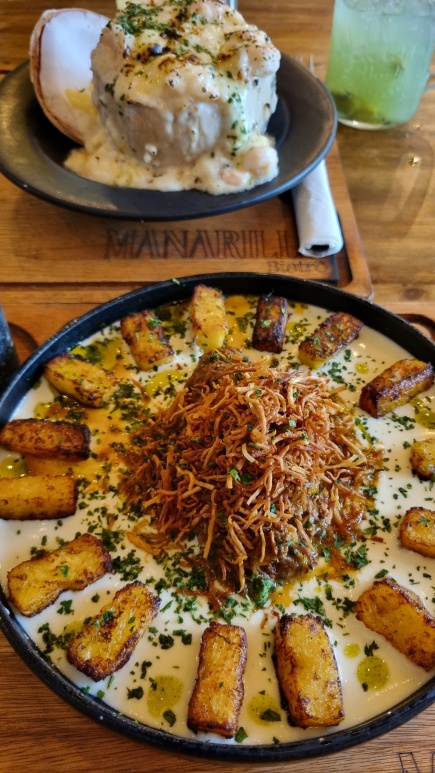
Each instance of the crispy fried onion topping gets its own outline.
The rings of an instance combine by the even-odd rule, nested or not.
[[[254,362],[228,356],[223,352],[215,352],[203,356],[197,369],[170,406],[155,416],[152,422],[134,433],[128,457],[129,472],[122,487],[128,498],[145,516],[128,535],[133,543],[157,556],[166,551],[183,548],[196,534],[204,558],[222,583],[243,589],[248,575],[258,571],[276,580],[297,576],[316,565],[320,546],[338,533],[350,535],[369,507],[366,487],[374,482],[379,455],[358,436],[353,416],[340,399],[341,387],[335,388],[325,376],[315,376],[304,370],[288,372],[269,367],[264,361]]]

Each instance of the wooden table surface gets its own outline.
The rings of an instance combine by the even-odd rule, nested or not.
[[[361,295],[373,293],[374,301],[397,312],[435,318],[435,187],[434,164],[435,140],[435,95],[424,96],[418,114],[408,124],[386,132],[361,132],[340,126],[328,164],[336,202],[344,215],[348,253],[360,257],[349,289]],[[176,244],[163,255],[143,254],[137,244],[138,226],[113,222],[62,209],[27,194],[5,179],[0,177],[0,301],[12,326],[21,358],[67,321],[99,303],[147,283],[185,273],[197,264],[186,262]],[[0,773],[25,770],[39,772],[171,773],[175,769],[192,773],[210,771],[304,772],[308,766],[329,773],[339,770],[371,773],[401,771],[428,773],[434,769],[435,747],[435,706],[389,733],[357,747],[320,758],[279,763],[231,763],[184,757],[122,736],[96,723],[72,708],[35,677],[0,634]],[[240,0],[245,18],[266,30],[283,53],[313,55],[317,76],[325,76],[333,0]],[[30,32],[44,5],[43,0],[0,0],[0,74],[5,75],[26,59]],[[297,252],[280,260],[270,251],[268,261],[258,253],[244,257],[243,269],[298,271]],[[203,270],[237,269],[240,264],[237,252],[223,255],[208,254]],[[285,205],[273,201],[257,211],[265,222]],[[95,0],[87,7],[112,15],[113,4],[108,0]],[[237,225],[220,217],[212,220],[215,231]],[[249,208],[241,216],[247,227],[253,228]],[[111,232],[117,246],[112,256],[107,250]],[[180,224],[165,224],[166,231],[177,235]],[[196,222],[196,229],[212,228],[209,220]],[[64,7],[58,0],[47,7]],[[162,227],[155,224],[153,233],[160,233]],[[87,5],[78,1],[69,5]]]

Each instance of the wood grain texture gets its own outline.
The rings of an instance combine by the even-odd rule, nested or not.
[[[363,297],[371,297],[372,287],[337,148],[335,143],[327,159],[330,182],[341,223],[346,247],[346,255],[322,259],[306,258],[298,254],[298,240],[290,194],[251,207],[219,216],[178,222],[137,222],[86,215],[58,207],[28,194],[4,178],[0,178],[0,207],[5,218],[0,223],[0,242],[7,257],[2,266],[1,279],[6,286],[24,278],[26,283],[76,285],[79,276],[81,282],[98,283],[102,275],[117,283],[160,281],[165,279],[219,271],[255,271],[288,275],[320,281],[332,281]],[[34,239],[42,220],[44,224],[44,239]]]
[[[335,773],[339,770],[353,773],[430,773],[432,753],[435,748],[434,730],[435,706],[429,709],[403,726],[361,745],[312,760],[299,760],[261,764],[214,761],[179,755],[120,735],[110,729],[104,727],[78,712],[56,695],[29,670],[0,634],[0,702],[4,719],[0,725],[0,770],[5,773],[28,770],[34,773],[85,773],[172,773],[175,769],[183,773],[200,773],[224,771],[228,773],[245,773],[257,769],[263,773],[306,773],[308,764],[323,773]]]
[[[343,226],[353,274],[348,289],[360,295],[370,295],[372,282],[375,301],[410,317],[429,334],[433,334],[431,319],[435,319],[435,223],[432,204],[435,200],[434,159],[435,137],[435,95],[425,95],[416,117],[406,125],[387,132],[360,132],[340,126],[335,146],[328,159],[330,178]],[[26,194],[6,180],[0,178],[0,300],[9,319],[21,360],[63,325],[97,305],[153,281],[193,272],[199,264],[180,256],[180,242],[175,238],[182,225],[156,225],[155,232],[172,231],[172,248],[167,257],[144,255],[140,240],[146,228],[66,211]],[[435,753],[435,706],[396,729],[369,742],[322,758],[276,763],[231,763],[186,757],[124,737],[79,713],[53,692],[33,674],[0,633],[0,773],[28,770],[37,773],[167,773],[246,772],[258,769],[262,773],[306,773],[307,767],[327,773],[343,770],[353,773],[430,773]],[[248,20],[267,30],[280,50],[291,55],[313,53],[318,77],[325,76],[333,0],[269,0],[241,0],[241,8]],[[228,231],[262,221],[267,224],[266,256],[248,255],[242,264],[248,269],[295,273],[296,241],[294,229],[289,227],[288,254],[283,261],[271,236],[271,223],[292,217],[283,200],[276,200],[236,215],[207,219],[191,228]],[[6,73],[26,59],[31,28],[46,5],[42,0],[0,0],[0,73]],[[200,257],[201,270],[241,269],[240,256],[229,240],[223,255]],[[93,0],[91,9],[111,15],[114,4],[108,0]],[[81,0],[71,0],[69,7],[87,5]],[[64,7],[62,0],[54,0],[49,7]]]

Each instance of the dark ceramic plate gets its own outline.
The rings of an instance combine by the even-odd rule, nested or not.
[[[255,204],[282,193],[302,180],[325,156],[331,147],[336,131],[336,116],[332,98],[322,83],[301,64],[283,55],[277,82],[279,100],[277,110],[270,120],[268,131],[275,140],[279,158],[279,174],[274,180],[245,192],[215,196],[195,190],[175,193],[113,187],[84,179],[65,169],[63,163],[74,144],[51,125],[39,107],[29,76],[29,64],[23,63],[0,83],[0,171],[14,183],[31,193],[59,205],[93,214],[128,219],[153,220],[177,220],[216,215]]]
[[[39,378],[44,363],[56,355],[64,352],[106,325],[113,323],[129,313],[190,297],[196,284],[203,283],[219,287],[227,294],[260,294],[272,292],[285,296],[290,300],[313,304],[334,311],[340,310],[351,313],[404,348],[414,357],[435,364],[435,345],[407,322],[380,307],[340,290],[318,283],[273,275],[245,273],[223,274],[188,277],[177,282],[169,281],[127,294],[97,308],[71,323],[50,339],[25,363],[13,379],[0,401],[0,425],[6,422],[34,382]],[[93,696],[86,695],[43,657],[20,625],[4,594],[0,590],[0,627],[15,650],[43,681],[72,705],[97,721],[137,739],[163,746],[169,750],[222,759],[251,760],[256,762],[310,757],[337,751],[366,741],[399,726],[430,705],[435,699],[435,678],[429,681],[406,699],[375,717],[356,726],[313,739],[274,745],[217,744],[177,737],[163,731],[150,728],[122,715]]]

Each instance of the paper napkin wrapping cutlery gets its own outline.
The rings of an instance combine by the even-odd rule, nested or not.
[[[299,252],[304,256],[321,258],[337,253],[343,247],[343,237],[331,191],[325,162],[323,160],[304,180],[292,189],[292,195],[299,240]]]

